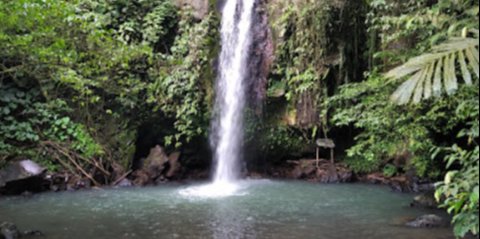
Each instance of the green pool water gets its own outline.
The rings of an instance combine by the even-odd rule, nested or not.
[[[302,182],[272,181],[241,181],[238,191],[227,197],[207,197],[190,194],[191,185],[172,185],[144,188],[128,188],[40,194],[29,197],[8,197],[0,198],[0,221],[9,221],[15,223],[20,229],[36,229],[41,231],[50,239],[64,238],[73,239],[155,238],[168,239],[296,239],[453,239],[451,228],[427,229],[411,229],[401,225],[405,219],[433,212],[409,207],[414,194],[404,194],[394,193],[385,187],[358,184],[334,185],[324,185]]]

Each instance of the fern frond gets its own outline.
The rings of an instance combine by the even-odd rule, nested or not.
[[[480,77],[479,60],[479,38],[461,38],[455,37],[444,43],[433,48],[431,52],[411,59],[404,64],[388,72],[385,76],[394,80],[401,79],[410,75],[410,78],[399,87],[392,96],[392,100],[399,104],[418,103],[423,99],[427,99],[433,96],[441,96],[443,92],[450,96],[455,93],[459,87],[459,81],[457,77],[457,66],[459,66],[460,72],[464,82],[468,85],[473,85],[473,80],[472,73],[478,78]]]

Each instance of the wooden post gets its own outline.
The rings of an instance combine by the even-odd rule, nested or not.
[[[332,166],[334,163],[334,149],[332,148],[330,150],[331,162]]]
[[[336,146],[333,140],[325,138],[326,139],[318,139],[316,140],[317,150],[316,152],[317,156],[317,167],[318,169],[319,159],[319,147],[330,149],[330,159],[332,164],[334,164],[334,149]]]

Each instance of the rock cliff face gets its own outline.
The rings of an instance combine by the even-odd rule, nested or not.
[[[257,0],[255,4],[253,24],[253,34],[252,45],[250,51],[250,58],[248,66],[250,72],[249,73],[248,91],[250,95],[249,99],[252,107],[256,112],[257,114],[261,114],[263,103],[266,97],[267,82],[273,60],[273,41],[271,31],[269,24],[267,6],[267,0]]]
[[[249,104],[259,115],[262,109],[262,103],[266,99],[267,81],[274,56],[274,47],[271,30],[268,18],[268,12],[269,0],[256,0],[254,8],[252,31],[253,29],[253,36],[248,63],[249,72],[247,92],[249,93]],[[199,20],[203,19],[211,11],[216,8],[219,12],[226,0],[174,0],[177,7],[185,9],[191,9],[195,18]]]
[[[273,94],[273,98],[286,101],[291,111],[283,112],[287,115],[277,118],[293,119],[286,124],[300,128],[310,128],[321,125],[322,118],[321,113],[324,99],[335,92],[341,84],[361,80],[365,66],[363,57],[366,34],[364,23],[365,19],[365,6],[362,1],[332,0],[269,0],[266,9],[269,26],[273,40],[273,62],[268,84],[271,88],[266,92],[283,92],[279,94]]]

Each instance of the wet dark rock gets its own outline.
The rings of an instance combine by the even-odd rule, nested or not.
[[[325,160],[319,160],[317,165],[317,160],[302,160],[298,161],[289,161],[296,166],[291,170],[290,177],[294,179],[306,179],[310,181],[316,182],[327,183],[338,183],[351,182],[353,175],[352,171],[342,164],[333,164],[329,161]]]
[[[124,177],[126,172],[125,168],[121,165],[115,162],[113,162],[111,166],[111,169],[112,177],[115,181],[120,180]]]
[[[55,192],[59,191],[63,191],[67,190],[68,176],[68,174],[56,173],[57,174],[52,174],[46,175],[45,179],[49,181],[49,188],[50,190]]]
[[[37,230],[27,230],[22,233],[22,237],[30,238],[37,237],[43,237],[45,236],[41,231]]]
[[[0,238],[7,239],[15,239],[20,238],[21,234],[15,224],[8,222],[4,222],[0,224]]]
[[[165,175],[168,178],[172,178],[176,176],[176,175],[179,171],[181,167],[181,165],[179,161],[181,154],[180,152],[174,152],[168,156],[168,160],[169,168]]]
[[[417,196],[416,196],[411,204],[412,207],[418,207],[433,208],[437,208],[438,206],[438,204],[434,196],[433,192],[429,193],[424,193]]]
[[[316,172],[317,180],[322,183],[340,183],[351,182],[353,174],[352,171],[347,168],[343,165],[339,164],[335,164],[324,162],[326,163],[320,164],[320,165]]]
[[[408,179],[406,176],[399,176],[391,178],[390,178],[387,184],[390,186],[393,191],[398,192],[413,192],[413,185]]]
[[[150,150],[150,153],[145,161],[144,160],[143,170],[146,170],[146,173],[148,173],[149,177],[154,180],[160,176],[165,167],[165,165],[169,160],[169,159],[165,152],[163,148],[158,145],[156,146]]]
[[[133,186],[133,185],[132,181],[126,178],[123,179],[119,182],[118,182],[116,186],[119,187],[129,187]]]
[[[447,225],[446,221],[438,215],[431,214],[429,215],[424,215],[417,218],[416,219],[406,223],[405,225],[409,227],[416,228],[430,228],[443,227]]]
[[[364,181],[371,184],[388,184],[388,179],[381,173],[372,173],[361,179],[360,181]]]
[[[414,192],[431,192],[435,191],[436,188],[434,183],[427,182],[425,183],[414,183],[412,187]]]
[[[252,22],[254,22],[252,29],[252,40],[249,57],[250,57],[248,63],[249,75],[248,79],[252,79],[247,84],[249,95],[249,99],[250,107],[254,109],[257,114],[261,115],[263,103],[266,97],[267,87],[267,80],[271,66],[274,60],[274,47],[272,34],[268,23],[267,2],[266,0],[257,0],[255,3]]]
[[[143,186],[148,184],[150,180],[150,178],[148,174],[145,170],[137,170],[133,172],[132,175],[134,179],[133,180],[133,184],[136,186]]]
[[[416,176],[411,176],[408,172],[403,175],[401,175],[394,177],[386,177],[383,173],[379,172],[375,172],[367,175],[358,177],[359,181],[372,184],[378,184],[385,185],[389,186],[392,190],[396,192],[415,193],[424,192],[429,193],[434,191],[435,187],[433,183],[420,181]]]
[[[247,178],[250,179],[256,180],[260,179],[264,179],[264,175],[260,174],[262,173],[254,172],[250,172],[247,174]]]
[[[46,170],[34,162],[30,160],[24,160],[20,161],[13,162],[6,166],[4,169],[0,170],[0,194],[13,194],[17,195],[22,193],[26,191],[33,192],[40,192],[46,189],[45,188],[44,173]]]
[[[73,176],[67,178],[68,180],[66,186],[66,190],[69,191],[74,191],[82,189],[88,189],[92,187],[92,183],[89,179],[78,177],[80,176]]]
[[[28,238],[32,238],[43,237],[44,235],[41,231],[35,230],[28,230],[21,232],[17,227],[15,224],[8,222],[3,222],[1,223],[0,224],[0,239],[9,239]]]
[[[181,168],[180,160],[181,152],[173,152],[168,157],[163,148],[157,145],[150,150],[150,153],[147,158],[143,161],[143,165],[138,169],[133,172],[130,177],[134,186],[143,186],[153,184],[159,184],[167,182],[170,179],[174,179],[178,177],[178,174]]]

